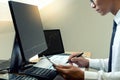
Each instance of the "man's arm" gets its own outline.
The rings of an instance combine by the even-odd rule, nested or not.
[[[85,80],[120,80],[120,76],[118,75],[120,75],[120,71],[118,72],[109,72],[111,73],[105,72],[101,70],[102,71],[94,72],[86,71],[84,72],[85,78]]]
[[[99,70],[103,70],[103,71],[107,72],[108,68],[108,59],[89,59],[89,67],[93,69]]]

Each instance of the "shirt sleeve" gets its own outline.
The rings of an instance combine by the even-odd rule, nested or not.
[[[101,70],[97,72],[95,72],[85,71],[85,80],[120,80],[120,76],[118,75],[120,75],[120,71],[118,72],[112,72],[108,73]]]
[[[102,70],[106,72],[108,71],[108,59],[89,59],[89,67],[97,70]]]
[[[97,72],[95,72],[85,71],[85,80],[97,80],[98,79],[98,75]]]
[[[110,73],[107,72],[108,66],[108,59],[89,59],[90,62],[89,65],[90,68],[96,69],[99,71],[93,71],[95,72],[90,71],[86,71],[84,72],[85,76],[85,80],[120,80],[120,76],[118,75],[120,75],[120,71],[114,72],[108,72]]]

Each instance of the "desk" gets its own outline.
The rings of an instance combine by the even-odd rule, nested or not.
[[[7,73],[5,74],[0,74],[0,78],[2,78],[8,80],[9,80],[8,77],[9,79],[9,74]],[[84,57],[89,58],[91,57],[91,53],[89,52],[85,52],[83,55]],[[57,75],[54,80],[65,80],[59,75]],[[40,60],[41,59],[36,56],[32,62],[36,62]],[[75,53],[77,52],[65,52],[69,54]]]
[[[35,56],[29,60],[32,62],[36,62],[40,61],[40,57],[39,59],[38,55]],[[92,57],[91,56],[91,53],[89,52],[84,52],[83,57],[88,58]],[[72,52],[66,51],[65,50],[65,54],[71,54],[78,53],[80,52],[76,52],[70,51]]]
[[[83,57],[90,58],[91,56],[91,52],[84,52]],[[69,54],[80,53],[78,52],[72,52],[74,51],[71,52],[67,51],[64,53]]]

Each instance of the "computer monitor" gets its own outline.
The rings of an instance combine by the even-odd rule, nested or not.
[[[13,1],[9,1],[9,5],[13,21],[15,29],[16,34],[16,38],[17,38],[21,53],[22,57],[24,61],[29,61],[30,58],[34,56],[39,54],[39,55],[48,48],[47,47],[46,41],[44,35],[42,23],[39,11],[37,6],[23,3]]]
[[[58,54],[65,53],[64,48],[64,47],[61,34],[60,29],[46,29],[48,30],[44,30],[45,37],[47,44],[48,48],[45,52],[44,50],[44,55],[48,56],[49,55],[53,55]]]

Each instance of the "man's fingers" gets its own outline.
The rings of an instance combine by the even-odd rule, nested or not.
[[[73,54],[69,56],[68,60],[70,60],[78,54]]]
[[[67,66],[61,65],[56,65],[55,68],[58,69],[68,69],[73,65],[65,65]]]
[[[75,57],[71,59],[71,62],[78,62],[79,60],[80,59]]]
[[[64,66],[60,65],[55,67],[57,70],[57,71],[63,74],[66,74],[69,68],[71,68],[71,65],[67,66]]]

